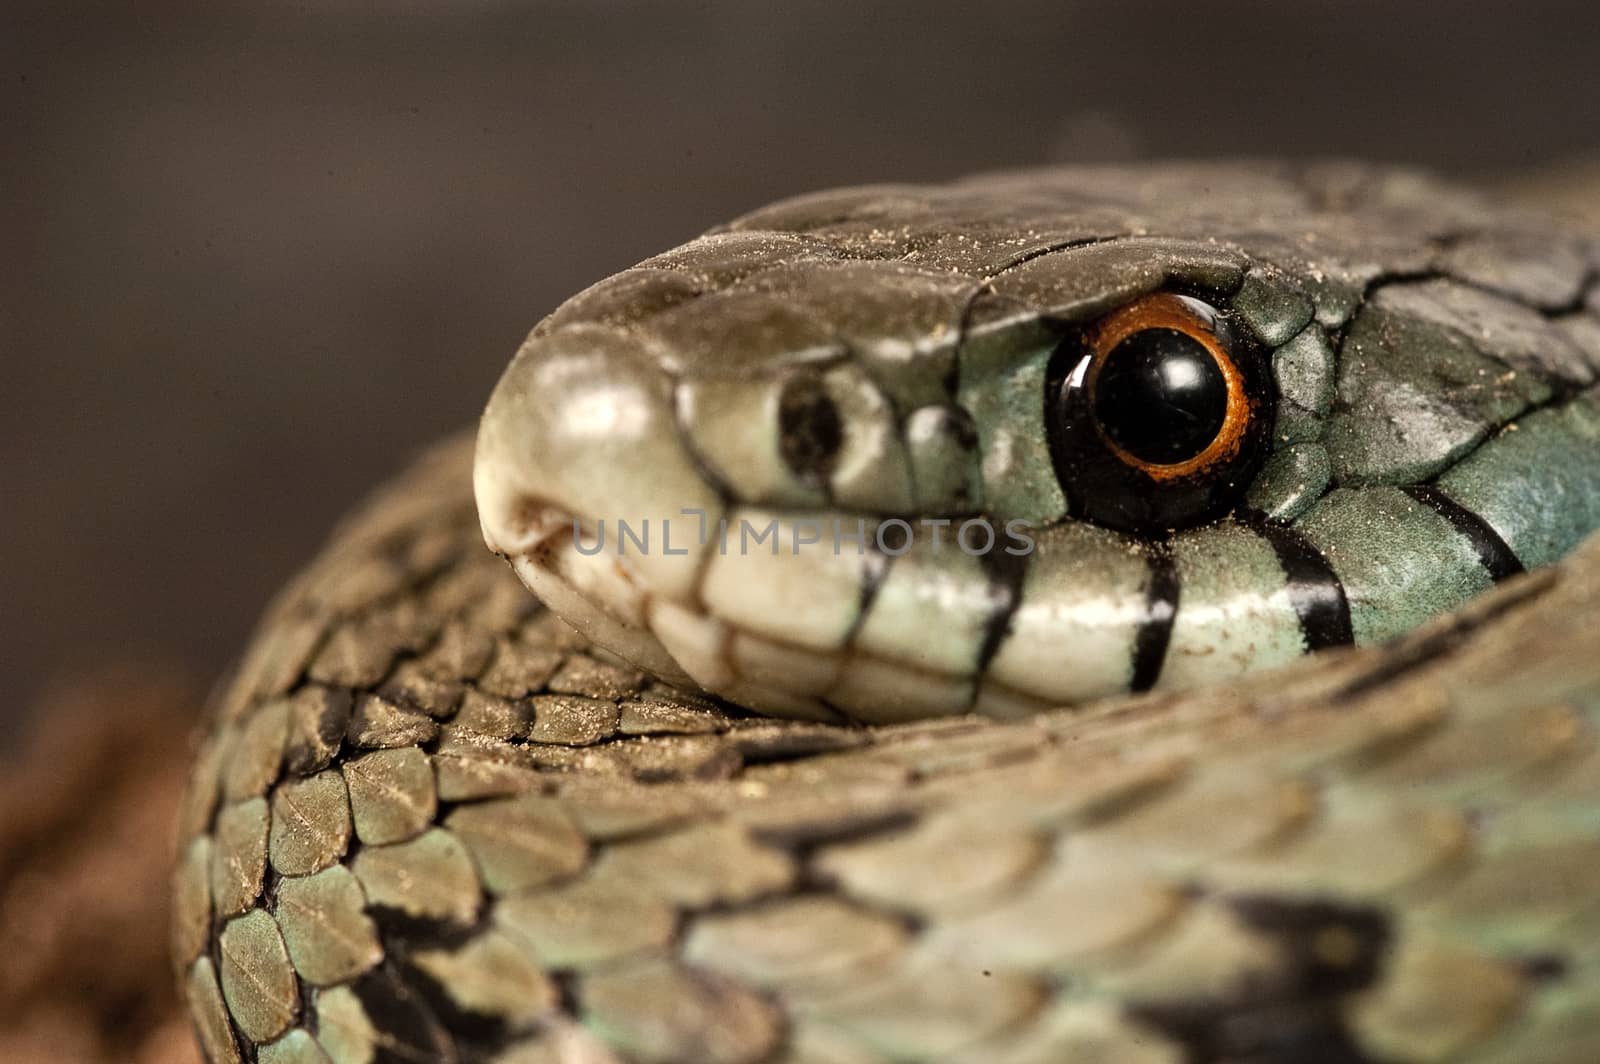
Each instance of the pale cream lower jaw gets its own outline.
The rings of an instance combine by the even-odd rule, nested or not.
[[[559,617],[590,641],[669,683],[686,688],[698,688],[702,686],[683,670],[653,634],[646,628],[629,624],[587,596],[576,586],[539,562],[538,555],[521,555],[510,559],[521,582]]]
[[[951,676],[899,664],[853,648],[824,651],[774,641],[702,610],[650,593],[620,559],[603,553],[588,555],[575,549],[569,534],[557,532],[530,551],[510,559],[522,583],[582,635],[621,658],[676,686],[709,693],[770,716],[823,722],[884,724],[970,712],[1004,718],[1026,716],[1043,708],[1043,703],[959,676]]]
[[[841,722],[845,719],[818,700],[740,677],[730,657],[729,648],[738,635],[726,623],[646,594],[617,570],[614,559],[581,556],[569,548],[546,544],[541,550],[510,559],[521,582],[563,620],[589,640],[667,682],[683,688],[714,694],[756,711],[787,718]]]

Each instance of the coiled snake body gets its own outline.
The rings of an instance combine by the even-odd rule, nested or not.
[[[363,508],[276,602],[214,706],[183,819],[173,952],[203,1047],[212,1062],[1105,1062],[1109,1064],[1600,1060],[1600,543],[1578,545],[1600,522],[1600,242],[1410,173],[1337,165],[1209,165],[1049,171],[818,194],[764,209],[580,293],[538,326],[491,398],[475,444],[444,443]]]

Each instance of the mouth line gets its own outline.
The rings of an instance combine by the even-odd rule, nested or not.
[[[974,712],[981,704],[989,715],[1020,717],[1047,709],[1051,704],[982,675],[984,670],[955,671],[855,646],[859,620],[838,648],[804,646],[718,615],[697,594],[693,602],[672,601],[660,596],[619,558],[598,552],[587,556],[575,551],[573,514],[547,507],[539,523],[539,536],[526,536],[523,551],[502,551],[524,584],[579,633],[625,660],[670,683],[708,693],[769,715],[839,724],[891,724],[934,716],[956,716]]]
[[[544,545],[564,528],[571,528],[575,515],[570,510],[534,496],[522,496],[513,507],[491,527],[488,519],[480,517],[486,543],[493,552],[508,560],[521,556],[531,556],[539,552]]]

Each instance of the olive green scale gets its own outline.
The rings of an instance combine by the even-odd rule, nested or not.
[[[211,1061],[920,1060],[1180,1062],[1195,1059],[1191,1022],[1225,1030],[1236,1016],[1261,1016],[1277,1035],[1356,1042],[1372,1060],[1585,1061],[1600,1043],[1600,914],[1589,876],[1600,857],[1600,658],[1582,618],[1600,606],[1600,555],[1588,546],[1558,568],[1522,579],[1393,645],[1329,655],[1188,698],[1149,696],[1009,724],[964,718],[870,729],[761,720],[676,692],[588,651],[480,547],[465,484],[466,442],[430,458],[344,531],[337,545],[280,599],[219,707],[188,798],[175,889],[174,953],[202,1042]],[[1197,555],[1193,579],[1229,579]],[[418,517],[413,501],[426,492],[437,508]]]
[[[214,704],[185,806],[174,886],[173,956],[200,1042],[210,1062],[394,1062],[1112,1062],[1297,1061],[1318,1050],[1341,1062],[1587,1063],[1600,1058],[1600,744],[1600,650],[1589,618],[1600,608],[1600,544],[1569,549],[1596,523],[1595,440],[1592,332],[1573,325],[1595,248],[1582,244],[1571,278],[1526,257],[1525,223],[1408,175],[1335,167],[1056,172],[950,186],[972,202],[928,218],[909,187],[813,198],[759,212],[713,243],[619,276],[557,313],[621,319],[647,302],[685,301],[737,270],[754,227],[855,226],[887,256],[958,270],[1004,243],[1015,284],[1056,245],[1136,232],[1139,214],[1201,187],[1219,192],[1184,240],[1241,213],[1315,209],[1307,227],[1255,233],[1249,253],[1296,277],[1243,267],[1231,246],[1171,270],[1232,287],[1234,306],[1273,347],[1281,439],[1251,498],[1338,571],[1360,648],[1302,657],[1304,630],[1277,554],[1255,524],[1229,520],[1174,540],[1171,560],[1192,603],[1239,601],[1230,588],[1265,586],[1248,616],[1177,612],[1165,667],[1194,680],[1190,693],[1116,697],[1008,722],[965,716],[875,727],[770,720],[665,685],[588,644],[535,600],[482,544],[470,489],[470,442],[442,445],[363,508],[276,601]],[[1481,519],[1530,573],[1495,586],[1479,544],[1409,486],[1427,460],[1430,489]],[[1091,250],[1112,278],[1083,299],[1121,299],[1169,283],[1145,250]],[[1086,578],[1143,587],[1143,560],[1100,550],[1100,529],[1064,526]],[[1458,401],[1410,428],[1399,398],[1443,372]],[[984,321],[1012,330],[999,284],[960,357],[982,360]],[[1218,657],[1288,661],[1283,668],[1216,683]],[[1407,362],[1398,334],[1433,334],[1448,355]],[[1078,228],[1042,225],[1043,206],[1071,194]],[[894,363],[922,407],[939,398],[905,362]],[[1428,560],[1411,573],[1383,563],[1396,543]],[[1014,206],[987,229],[979,204],[998,198]],[[1402,237],[1437,228],[1464,234],[1444,244]],[[1371,411],[1396,437],[1364,437]],[[1133,651],[1107,645],[1108,676]]]

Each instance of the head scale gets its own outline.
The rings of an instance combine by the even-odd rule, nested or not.
[[[1593,391],[1600,327],[1579,305],[1589,266],[1529,286],[1487,268],[1495,232],[1476,200],[1407,173],[1351,169],[1197,166],[1001,175],[935,188],[884,186],[780,202],[573,297],[535,330],[502,378],[480,424],[475,482],[485,538],[547,603],[599,644],[669,680],[784,716],[883,721],[970,711],[1006,717],[1133,689],[1192,686],[1271,666],[1326,645],[1383,640],[1454,606],[1508,574],[1552,561],[1600,522],[1600,411]]]

